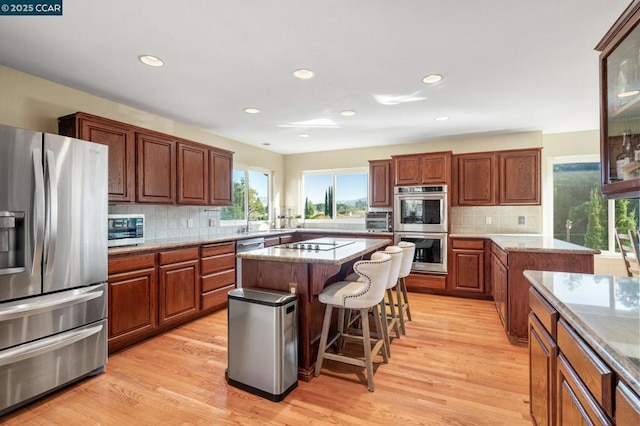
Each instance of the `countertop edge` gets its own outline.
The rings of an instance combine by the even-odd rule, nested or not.
[[[625,382],[638,395],[640,395],[640,377],[636,377],[629,369],[629,367],[620,362],[617,358],[611,354],[617,351],[612,348],[597,337],[597,334],[587,326],[574,314],[572,310],[554,295],[540,282],[540,278],[543,271],[524,270],[524,275],[535,289],[556,309],[565,320],[580,336]]]
[[[591,255],[595,255],[600,253],[600,251],[555,239],[547,237],[541,234],[476,234],[454,233],[450,233],[449,238],[472,239],[486,239],[490,240],[503,250],[507,252],[516,252],[555,253],[569,253]],[[566,247],[549,248],[535,247],[521,247],[513,245],[505,240],[519,237],[526,238],[538,238],[556,242],[560,244],[566,245]]]

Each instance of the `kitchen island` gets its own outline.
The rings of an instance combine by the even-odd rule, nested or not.
[[[529,297],[531,312],[529,319],[531,385],[530,392],[532,415],[538,424],[549,424],[554,417],[558,424],[566,424],[570,418],[575,420],[588,417],[587,423],[602,424],[640,424],[640,280],[636,277],[618,277],[599,275],[527,270],[524,274],[532,286]]]
[[[357,261],[367,257],[373,252],[392,243],[390,239],[344,238],[319,238],[297,243],[285,244],[236,254],[242,263],[242,286],[246,288],[260,288],[288,292],[292,286],[298,295],[298,377],[309,382],[312,376],[318,349],[325,306],[318,299],[319,294],[327,285],[341,280],[352,272],[353,264]]]

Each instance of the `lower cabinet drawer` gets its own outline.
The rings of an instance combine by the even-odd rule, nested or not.
[[[561,353],[557,358],[557,393],[556,402],[557,406],[556,415],[556,424],[561,425],[585,425],[589,424],[598,425],[613,425],[612,421],[607,414],[589,391],[581,379],[564,356]]]
[[[203,293],[223,287],[235,284],[235,269],[229,270],[204,276],[202,278],[202,293]]]
[[[202,301],[201,299],[202,310],[206,310],[216,308],[220,308],[226,306],[228,301],[228,292],[234,289],[235,287],[233,284],[228,286],[224,287],[211,291],[202,294]]]
[[[405,278],[406,282],[407,289],[410,291],[415,291],[420,292],[421,289],[427,289],[446,290],[446,276],[442,275],[415,274],[413,273]]]
[[[629,387],[622,382],[619,382],[616,388],[616,395],[615,400],[616,412],[615,416],[616,424],[621,425],[640,425],[640,397],[633,392]]]
[[[223,255],[213,256],[201,259],[201,271],[203,275],[235,268],[236,259],[234,254],[221,254]]]
[[[565,321],[561,319],[558,323],[557,332],[558,336],[557,341],[559,350],[568,361],[586,387],[598,403],[604,409],[608,416],[613,417],[613,395],[614,373],[588,346]]]

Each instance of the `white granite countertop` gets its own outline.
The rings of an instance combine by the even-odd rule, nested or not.
[[[372,251],[390,244],[391,240],[381,239],[353,238],[337,238],[325,237],[304,241],[304,248],[293,248],[290,244],[259,249],[237,254],[237,258],[247,259],[302,263],[321,263],[339,265],[360,257]],[[303,243],[295,243],[297,247]]]
[[[524,275],[541,294],[594,350],[636,393],[640,395],[640,279],[636,277],[621,277],[545,271],[525,271]]]
[[[551,236],[539,234],[461,234],[451,233],[450,238],[481,238],[490,239],[502,249],[506,251],[533,251],[542,253],[546,253],[563,252],[561,253],[573,252],[577,254],[599,254],[600,251],[559,240],[555,239]]]

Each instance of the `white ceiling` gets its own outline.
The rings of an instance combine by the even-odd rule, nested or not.
[[[626,0],[333,0],[63,0],[63,16],[0,16],[0,64],[131,106],[194,125],[236,140],[284,154],[428,141],[452,136],[538,130],[548,133],[598,129],[599,125],[598,80],[598,53],[593,48],[630,2]],[[161,68],[149,68],[136,59],[141,54],[159,55],[167,64]],[[315,71],[315,78],[301,81],[291,74],[300,67]],[[420,81],[431,72],[444,75],[442,82],[429,86]],[[260,114],[245,114],[244,107],[259,107]],[[340,110],[357,110],[354,117],[341,117]],[[434,121],[436,116],[450,116],[447,122]],[[298,137],[301,132],[311,135],[305,139]]]

